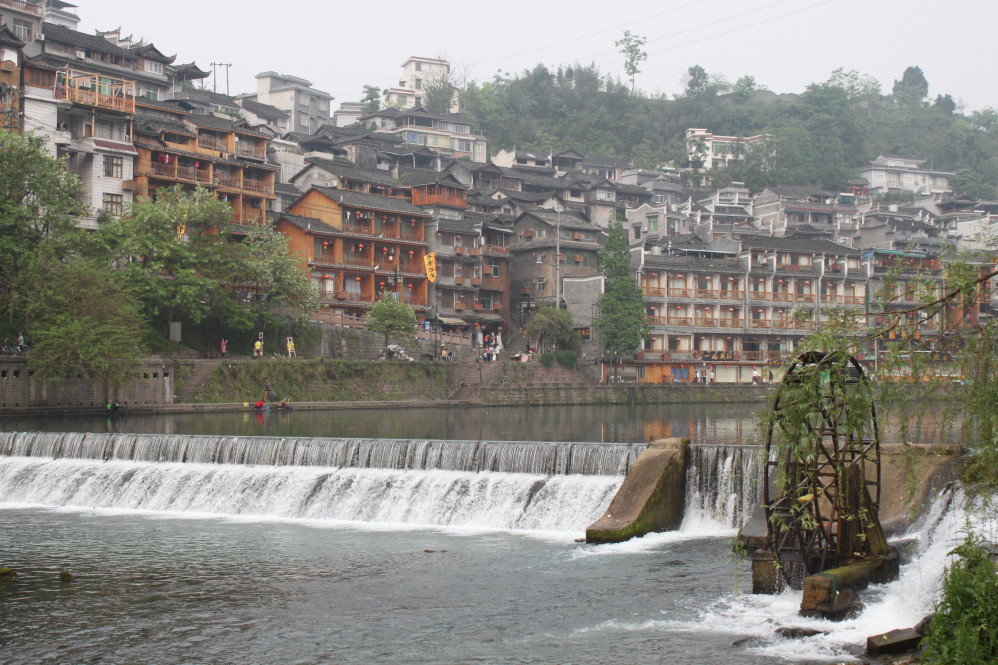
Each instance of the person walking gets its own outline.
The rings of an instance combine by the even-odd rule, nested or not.
[[[263,339],[257,339],[254,344],[253,348],[254,354],[254,359],[263,357]]]
[[[221,358],[225,358],[227,354],[228,339],[222,338],[220,342],[220,352]]]
[[[752,384],[755,384],[754,385],[759,383],[760,375],[759,371],[757,367],[754,367],[752,373]]]
[[[264,378],[264,385],[265,395],[264,399],[268,401],[276,401],[277,397],[273,390],[273,388],[269,378]]]

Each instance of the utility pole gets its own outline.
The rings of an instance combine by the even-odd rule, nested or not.
[[[560,210],[556,210],[556,238],[555,271],[556,301],[555,305],[557,309],[561,309],[561,292],[560,269],[561,262],[560,257]]]
[[[230,95],[229,86],[229,69],[232,65],[232,63],[211,62],[210,64],[213,69],[213,91],[217,93],[217,67],[226,67],[226,95]]]

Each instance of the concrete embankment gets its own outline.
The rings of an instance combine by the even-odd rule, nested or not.
[[[652,532],[672,530],[681,524],[684,510],[685,458],[688,439],[671,438],[653,441],[641,454],[632,466],[620,488],[603,516],[586,530],[586,541],[590,543],[620,542]]]

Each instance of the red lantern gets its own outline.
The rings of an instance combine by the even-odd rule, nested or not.
[[[364,245],[363,243],[359,243],[358,246],[359,251],[363,251],[364,247]]]
[[[407,285],[407,288],[411,290],[412,289],[414,288],[414,285],[411,283]]]
[[[355,276],[354,280],[357,282],[360,282],[362,278],[359,276]]]
[[[330,279],[330,275],[326,274],[324,274],[323,276],[322,274],[322,278],[327,280]]]
[[[386,283],[384,281],[380,281],[379,284],[380,287],[384,287]]]
[[[414,250],[410,250],[409,249],[408,254],[411,258],[414,254],[415,253]]]
[[[328,241],[323,241],[322,244],[323,248],[328,247],[329,244]]]

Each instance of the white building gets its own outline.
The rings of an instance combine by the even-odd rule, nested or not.
[[[426,93],[432,86],[450,82],[450,73],[451,69],[449,63],[444,59],[411,56],[402,65],[402,74],[397,87],[393,87],[384,91],[384,102],[386,106],[401,109],[407,109],[424,106]],[[451,103],[450,112],[459,112],[458,95],[455,93]]]
[[[870,194],[881,193],[893,190],[904,190],[924,195],[942,195],[951,193],[950,178],[955,174],[951,172],[937,171],[922,168],[925,160],[916,159],[898,156],[880,155],[858,173],[869,182]]]
[[[282,75],[270,70],[256,75],[258,89],[256,95],[244,95],[240,97],[265,104],[287,112],[291,115],[290,122],[290,131],[306,134],[311,134],[330,121],[330,103],[333,98],[330,94],[313,88],[310,81],[290,75]]]

